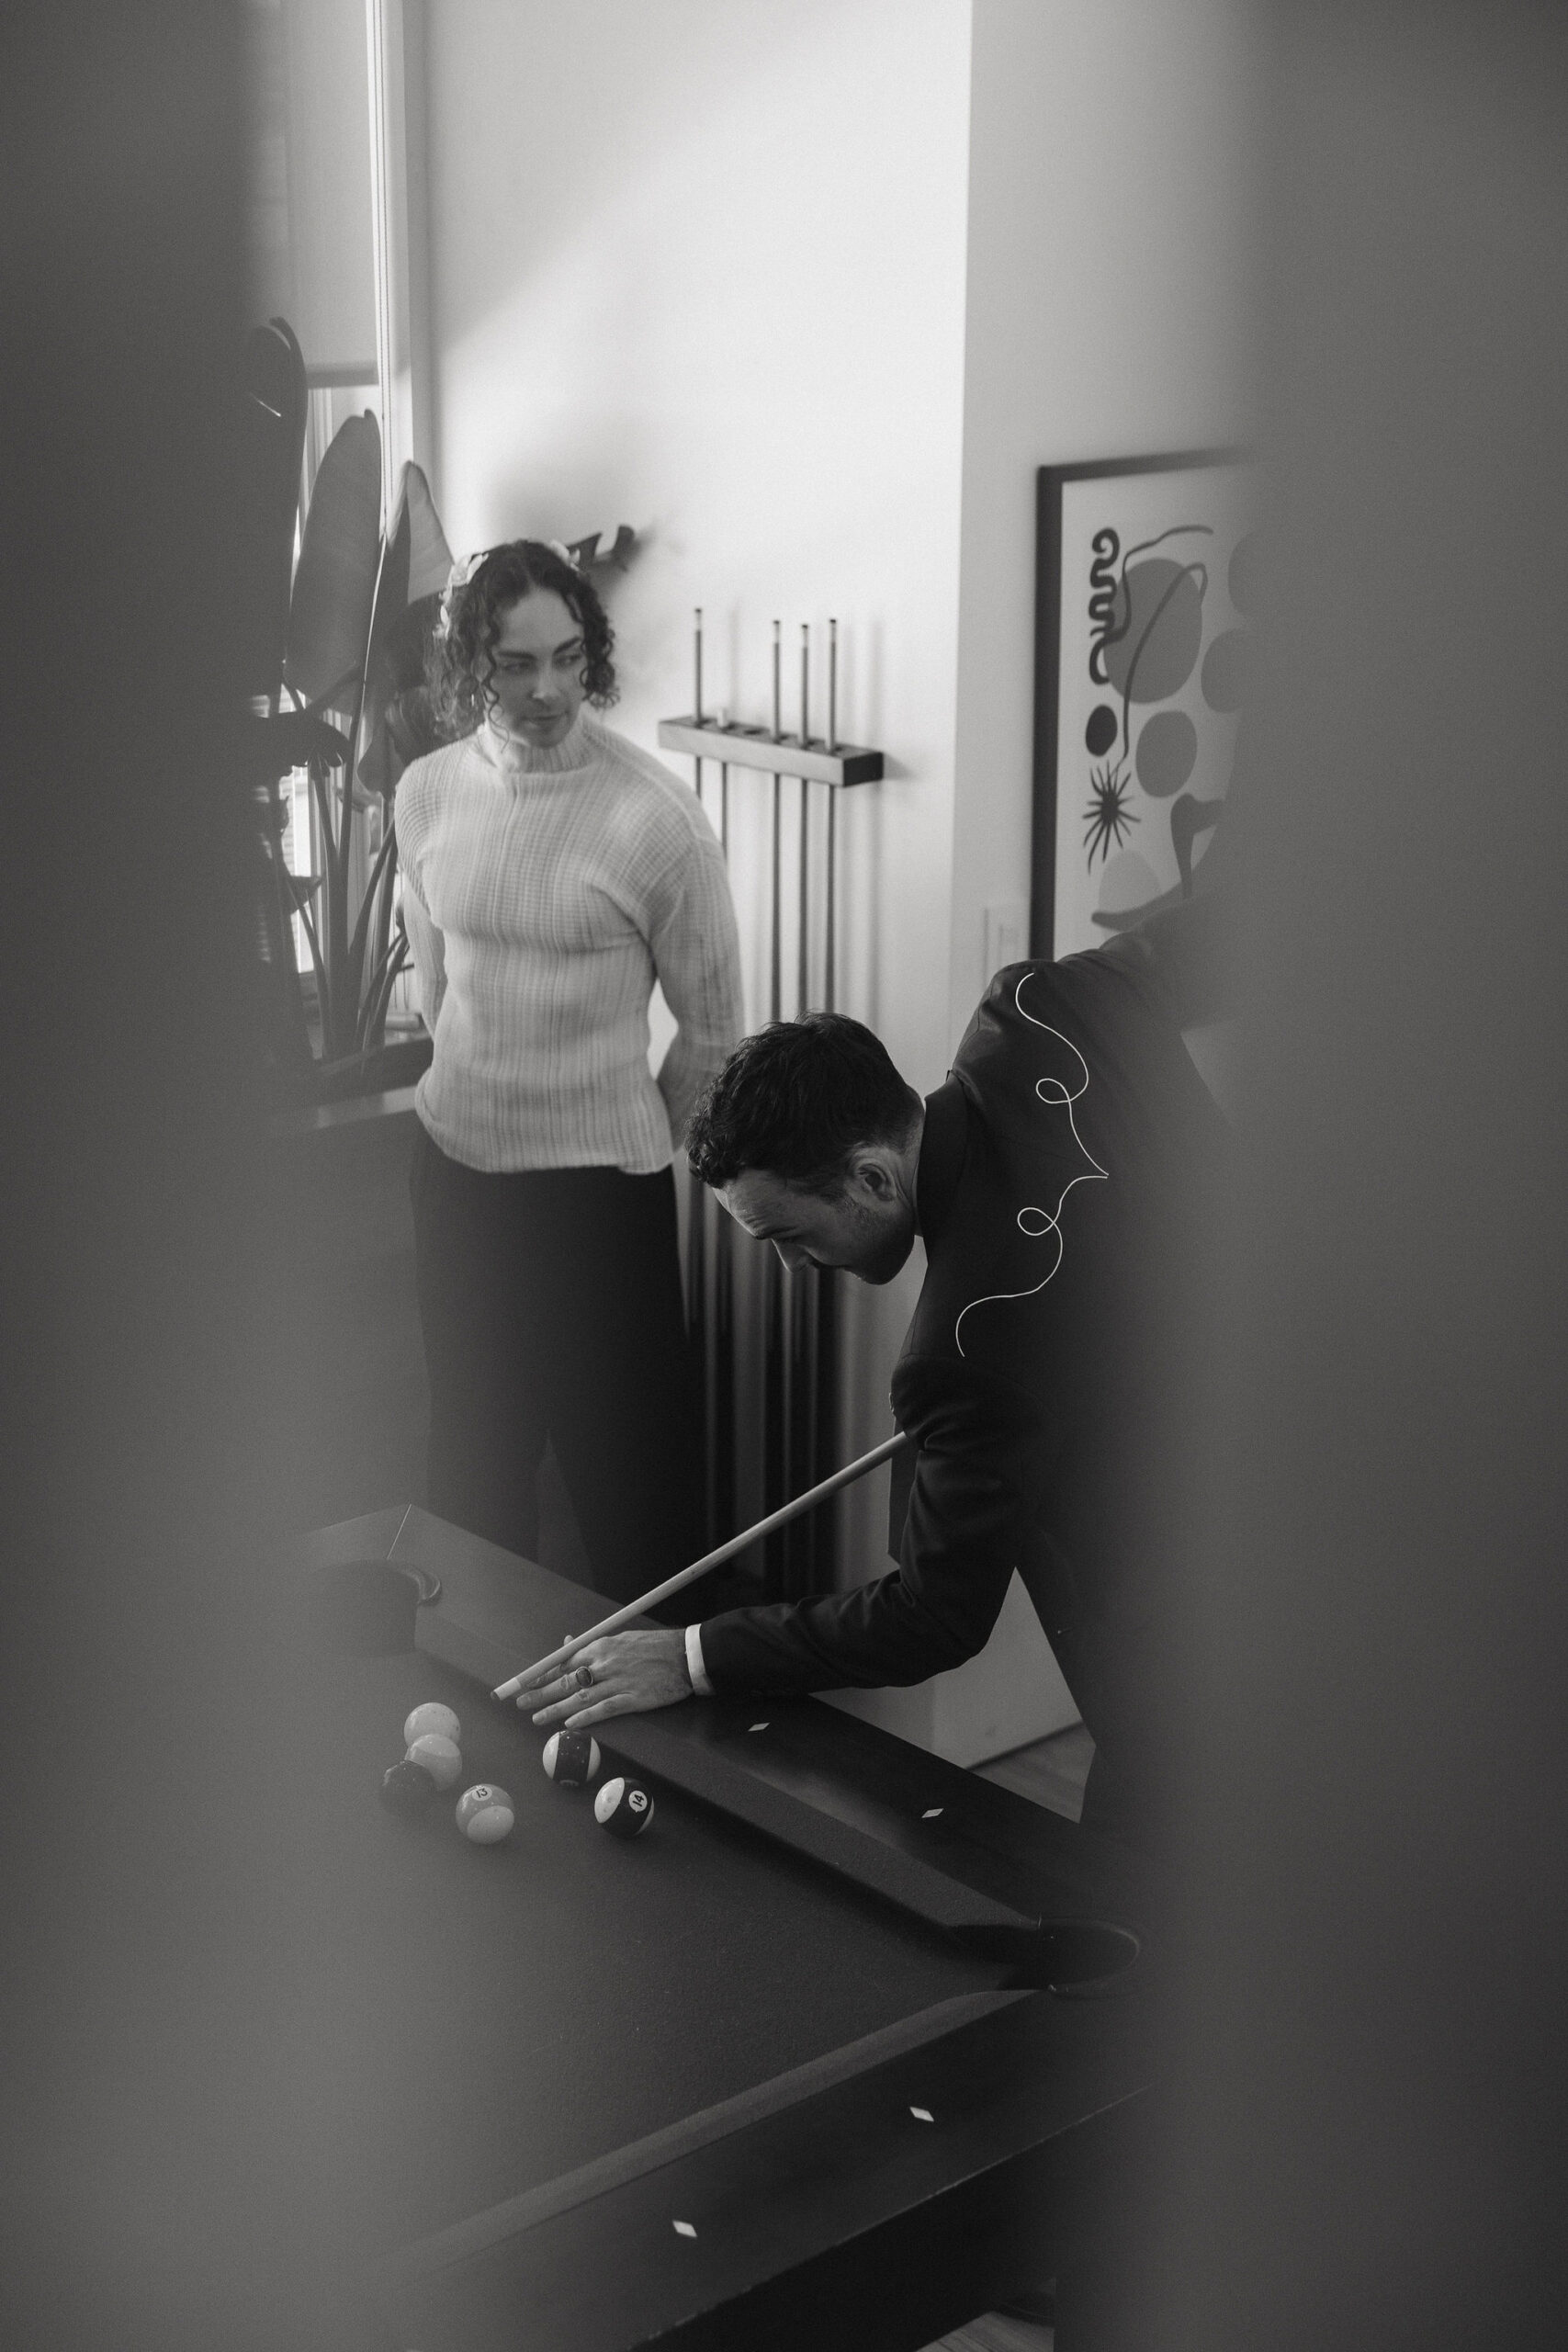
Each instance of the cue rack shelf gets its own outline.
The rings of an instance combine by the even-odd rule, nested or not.
[[[886,770],[883,752],[842,743],[830,751],[823,739],[773,734],[766,728],[687,716],[658,721],[658,740],[660,747],[697,759],[751,768],[795,779],[847,786],[882,780]]]

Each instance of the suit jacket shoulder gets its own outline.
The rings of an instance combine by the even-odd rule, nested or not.
[[[1129,1372],[1159,1331],[1165,1290],[1185,1254],[1188,1214],[1223,1146],[1223,1123],[1168,1017],[1134,967],[1099,950],[1064,962],[1013,965],[998,973],[962,1039],[952,1070],[965,1110],[963,1159],[927,1238],[928,1273],[901,1358],[967,1366],[1031,1391],[1044,1408],[1056,1413],[1102,1381],[1117,1362]]]

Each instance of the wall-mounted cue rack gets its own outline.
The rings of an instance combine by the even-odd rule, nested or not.
[[[700,1358],[706,1461],[705,1514],[710,1545],[725,1539],[739,1524],[737,1490],[742,1451],[761,1444],[762,1510],[768,1512],[832,1471],[839,1460],[836,1274],[811,1267],[786,1271],[771,1247],[761,1262],[737,1265],[736,1250],[753,1252],[705,1187],[693,1186],[688,1228],[686,1312]],[[881,780],[886,769],[882,752],[838,741],[838,623],[829,623],[827,726],[822,735],[810,729],[810,628],[800,628],[799,729],[791,736],[782,727],[782,624],[773,623],[772,726],[742,724],[704,709],[702,613],[694,615],[693,712],[658,723],[660,746],[692,758],[695,788],[705,802],[705,768],[717,770],[717,831],[728,856],[732,789],[771,791],[771,841],[765,926],[766,1020],[776,1021],[812,1009],[835,1010],[838,980],[838,799],[840,790]],[[825,1509],[805,1516],[767,1540],[761,1579],[767,1597],[792,1598],[836,1584],[835,1514]],[[784,794],[793,784],[798,797],[795,839],[795,956],[793,989],[786,991],[784,952],[785,896]],[[741,1350],[759,1351],[762,1369],[760,1432],[742,1410]],[[825,823],[818,959],[813,957],[813,802]]]
[[[692,756],[841,786],[881,780],[885,771],[882,752],[849,745],[829,749],[825,739],[811,738],[803,745],[798,736],[782,735],[775,740],[764,728],[688,717],[659,721],[660,744]]]

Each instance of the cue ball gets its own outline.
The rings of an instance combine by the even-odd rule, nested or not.
[[[601,1762],[601,1753],[597,1743],[590,1734],[580,1730],[552,1733],[542,1752],[543,1769],[559,1786],[575,1788],[583,1786],[597,1775]]]
[[[419,1735],[409,1746],[405,1760],[421,1765],[432,1775],[438,1789],[445,1791],[456,1783],[462,1772],[462,1758],[457,1744],[449,1737],[436,1732],[426,1732]]]
[[[437,1793],[434,1777],[423,1764],[405,1758],[389,1768],[383,1776],[380,1793],[383,1804],[399,1815],[412,1816],[423,1811]]]
[[[489,1784],[477,1784],[465,1792],[456,1806],[456,1823],[466,1838],[477,1845],[490,1845],[502,1841],[514,1826],[514,1810],[511,1797],[503,1789]]]
[[[647,1791],[635,1782],[617,1776],[606,1781],[596,1794],[594,1808],[596,1821],[612,1835],[624,1839],[635,1838],[646,1828],[653,1815],[653,1800]]]
[[[460,1725],[458,1718],[452,1709],[439,1702],[423,1702],[414,1707],[406,1719],[403,1728],[405,1751],[423,1735],[434,1734],[460,1746]]]

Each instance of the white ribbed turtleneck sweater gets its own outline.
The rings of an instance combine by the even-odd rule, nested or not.
[[[416,1091],[416,1111],[434,1140],[452,1159],[486,1172],[604,1164],[648,1173],[668,1165],[702,1085],[721,1065],[743,1023],[738,941],[722,852],[696,795],[658,762],[583,712],[558,747],[540,751],[489,728],[412,763],[397,786],[396,819],[404,905],[422,1012],[434,1040],[434,1062]],[[656,977],[679,1026],[656,1079],[649,1073],[648,1005]]]

